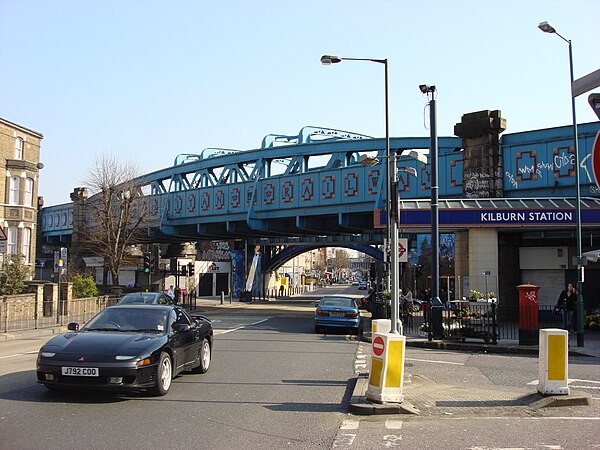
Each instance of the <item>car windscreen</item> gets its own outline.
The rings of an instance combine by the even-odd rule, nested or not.
[[[114,331],[133,332],[138,331],[164,333],[166,329],[167,317],[167,311],[161,309],[139,308],[108,308],[99,313],[82,328],[82,331]]]
[[[343,298],[339,297],[341,298],[325,298],[321,300],[320,304],[321,306],[340,307],[350,307],[354,308],[356,306],[354,300],[349,298]]]
[[[124,296],[117,304],[153,304],[156,298],[156,294],[152,293],[132,293]]]

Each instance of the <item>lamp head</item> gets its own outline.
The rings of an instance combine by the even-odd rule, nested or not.
[[[553,25],[546,21],[539,23],[538,28],[542,31],[548,33],[556,33],[556,29],[553,26]]]
[[[416,177],[417,177],[417,170],[413,167],[406,167],[401,171],[411,176]]]
[[[435,87],[434,85],[421,84],[419,87],[420,91],[424,94],[430,93],[434,92],[436,88]]]
[[[359,160],[359,164],[361,164],[370,167],[379,164],[380,161],[378,157],[369,156],[365,154],[361,154]]]
[[[342,59],[340,57],[331,55],[323,55],[320,60],[323,65],[330,65],[332,64],[341,62]]]

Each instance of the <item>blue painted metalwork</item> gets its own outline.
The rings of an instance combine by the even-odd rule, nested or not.
[[[378,231],[373,219],[378,210],[384,209],[385,160],[370,168],[359,163],[359,155],[365,153],[382,158],[385,154],[385,140],[368,138],[358,134],[308,127],[297,136],[276,136],[263,140],[264,148],[242,151],[222,149],[209,149],[198,155],[180,155],[174,166],[141,176],[138,181],[144,186],[145,206],[152,212],[155,225],[163,236],[192,240],[218,237],[295,236],[334,233],[373,233]],[[572,126],[503,135],[502,140],[505,197],[571,197],[574,190],[574,169],[570,159],[569,138]],[[439,141],[439,181],[441,198],[457,198],[463,196],[463,188],[461,139],[454,137],[441,137]],[[399,198],[429,198],[429,166],[401,156],[397,166],[417,168],[417,178],[400,173]],[[72,233],[72,203],[42,208],[41,229],[44,238],[65,237]],[[597,189],[591,179],[590,157],[593,137],[600,127],[600,122],[579,125],[581,161],[582,195],[598,195]],[[408,149],[428,149],[429,137],[391,138],[391,150],[400,153]],[[295,144],[274,146],[288,140]],[[324,136],[333,138],[317,140]]]

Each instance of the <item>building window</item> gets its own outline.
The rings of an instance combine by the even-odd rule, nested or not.
[[[9,204],[19,204],[20,179],[19,177],[15,176],[14,176],[10,178],[9,199]]]
[[[30,261],[31,238],[32,232],[31,228],[24,228],[22,234],[22,239],[21,252],[23,256],[23,262],[28,265]]]
[[[17,254],[17,246],[18,228],[16,227],[8,227],[7,244],[7,254],[10,255]]]
[[[24,205],[27,206],[33,206],[33,190],[34,180],[31,178],[26,178],[25,182],[24,199]]]
[[[15,159],[23,160],[23,155],[24,143],[23,139],[19,137],[17,137],[15,141]]]

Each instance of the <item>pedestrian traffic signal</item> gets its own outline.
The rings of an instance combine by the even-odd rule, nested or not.
[[[182,265],[181,268],[181,275],[186,276],[187,276],[187,267],[189,266],[185,265]]]
[[[143,269],[144,273],[150,273],[151,267],[151,253],[144,253],[143,256]]]
[[[156,268],[157,270],[156,263],[156,259],[153,257],[151,257],[150,262],[150,270],[151,272],[156,273]]]
[[[195,273],[195,266],[193,262],[190,262],[188,265],[188,274],[189,276],[193,276]]]
[[[170,258],[170,265],[169,270],[171,274],[176,275],[177,273],[177,258]]]

